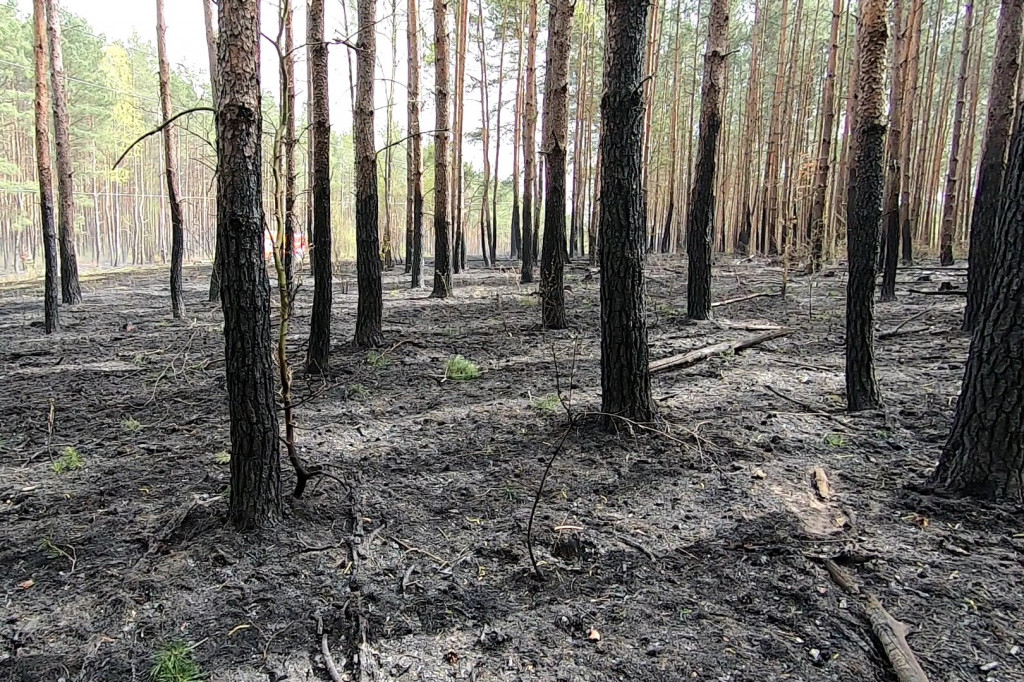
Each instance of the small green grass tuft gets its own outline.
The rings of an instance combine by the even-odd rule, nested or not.
[[[548,412],[554,412],[560,404],[560,401],[557,395],[553,394],[548,395],[537,399],[533,402],[533,407],[538,410]]]
[[[456,381],[464,381],[476,379],[480,377],[480,371],[476,364],[460,355],[457,355],[447,361],[445,367],[445,374],[446,378]]]
[[[834,433],[829,433],[823,439],[825,444],[835,447],[842,447],[847,444],[847,440],[842,434]]]
[[[137,420],[130,416],[122,420],[122,429],[127,433],[134,434],[139,432],[143,425]]]
[[[230,463],[231,459],[231,455],[229,451],[221,451],[215,454],[215,460],[217,464],[225,465]]]
[[[348,398],[368,396],[370,392],[368,388],[361,384],[356,383],[348,386],[347,389],[347,396]]]
[[[77,449],[69,446],[64,449],[61,456],[52,464],[52,468],[55,473],[60,474],[80,469],[84,466],[84,461]]]
[[[150,672],[150,679],[154,682],[200,682],[204,679],[204,675],[192,656],[192,648],[180,641],[173,641],[159,648],[155,655],[155,663]]]
[[[377,351],[368,351],[366,358],[367,363],[372,367],[377,368],[382,368],[386,367],[390,364],[390,360],[382,353]]]

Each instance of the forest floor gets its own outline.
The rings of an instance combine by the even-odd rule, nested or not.
[[[924,486],[947,434],[969,344],[959,327],[964,298],[912,293],[966,280],[962,269],[900,269],[897,303],[877,304],[878,329],[912,332],[878,340],[875,350],[886,409],[849,416],[843,410],[844,270],[790,280],[788,297],[763,297],[717,307],[715,323],[685,320],[686,269],[679,259],[658,258],[649,265],[648,313],[652,361],[780,324],[793,333],[744,351],[653,376],[653,387],[664,432],[602,433],[595,422],[600,403],[598,276],[575,264],[567,273],[570,331],[540,331],[538,300],[509,267],[456,275],[457,295],[443,302],[406,288],[400,270],[385,274],[385,348],[375,355],[351,348],[356,298],[352,272],[335,280],[333,372],[324,380],[296,372],[300,455],[309,463],[326,465],[336,478],[320,478],[301,500],[286,499],[286,517],[273,529],[244,535],[225,528],[228,434],[220,308],[204,301],[209,268],[186,268],[188,320],[172,321],[163,269],[101,273],[84,281],[85,304],[62,308],[64,331],[50,338],[42,335],[40,284],[5,284],[0,291],[0,680],[147,680],[157,650],[176,640],[187,643],[208,680],[327,680],[320,628],[341,674],[362,680],[895,680],[856,598],[830,581],[821,559],[833,558],[896,618],[915,626],[908,639],[932,680],[1024,680],[1024,529],[1019,511],[936,498]],[[714,300],[780,289],[781,268],[724,259],[715,267]],[[564,435],[537,509],[533,545],[545,579],[534,579],[525,541],[531,505],[546,464]],[[301,288],[291,356],[301,365],[312,286]],[[472,381],[445,380],[445,362],[457,353],[478,364],[482,376]],[[67,448],[75,448],[84,466],[59,474],[53,468]],[[574,415],[573,426],[555,394],[559,385]],[[294,480],[285,460],[285,490]]]

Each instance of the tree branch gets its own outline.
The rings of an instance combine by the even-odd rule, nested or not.
[[[216,110],[213,107],[201,106],[184,110],[168,119],[156,128],[144,134],[135,140],[122,154],[113,165],[112,169],[116,169],[120,163],[131,151],[135,146],[147,138],[161,132],[179,118],[189,114],[201,111],[208,111],[216,114]]]

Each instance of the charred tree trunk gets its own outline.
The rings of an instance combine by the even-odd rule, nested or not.
[[[835,133],[835,81],[839,43],[838,39],[839,25],[843,7],[842,0],[833,0],[832,14],[826,72],[822,100],[822,114],[821,135],[818,148],[818,155],[813,196],[810,215],[810,228],[811,250],[808,270],[812,273],[818,272],[822,267],[825,228],[825,208],[828,191],[832,141]]]
[[[374,118],[374,70],[376,54],[375,0],[358,0],[357,73],[354,126],[353,124],[356,185],[356,222],[358,298],[355,337],[354,342],[357,347],[375,347],[383,343],[382,324],[382,293],[380,251],[378,224],[378,182],[373,122]]]
[[[524,162],[524,189],[522,201],[522,233],[521,254],[522,258],[521,283],[533,283],[533,271],[535,255],[534,242],[534,199],[537,195],[536,190],[536,131],[537,109],[536,66],[538,0],[528,0],[529,15],[525,77],[522,147]]]
[[[994,263],[992,256],[995,249],[993,234],[1006,161],[1009,137],[1014,116],[1014,97],[1019,65],[1018,58],[1021,41],[1024,0],[1003,0],[997,30],[997,45],[990,90],[987,123],[969,236],[968,298],[965,313],[964,330],[972,330],[977,322],[983,306],[990,270]]]
[[[707,320],[711,314],[711,270],[715,198],[714,189],[718,140],[722,123],[722,94],[728,38],[729,12],[728,0],[712,0],[709,16],[709,30],[701,98],[701,110],[698,148],[687,226],[688,278],[687,302],[689,318],[697,320]]]
[[[310,0],[307,15],[307,53],[310,64],[311,138],[313,223],[312,264],[314,283],[313,301],[307,357],[307,372],[324,373],[329,367],[332,303],[332,248],[330,194],[330,129],[328,95],[328,52],[324,37],[324,0]]]
[[[282,79],[282,109],[284,113],[284,136],[283,140],[284,162],[284,215],[285,237],[284,261],[288,291],[294,291],[294,271],[296,212],[296,183],[295,150],[297,144],[296,135],[295,106],[295,64],[293,22],[294,7],[291,0],[283,0],[282,6],[284,50],[282,57],[284,72]]]
[[[846,383],[848,410],[855,411],[878,408],[881,400],[874,369],[874,310],[875,266],[877,257],[884,177],[885,127],[884,122],[884,81],[887,35],[885,0],[859,0],[858,55],[851,164],[848,182],[847,233],[849,272],[846,306]]]
[[[165,174],[171,221],[172,238],[170,280],[170,289],[173,318],[180,319],[184,314],[184,306],[182,284],[182,274],[184,239],[183,220],[179,196],[177,162],[177,141],[173,125],[167,125],[162,132],[165,161]],[[164,0],[156,0],[157,30],[157,48],[159,67],[159,85],[162,120],[169,120],[171,116],[170,73],[166,50],[166,26],[164,16]]]
[[[204,19],[209,63],[212,101],[214,109],[219,110],[220,95],[220,81],[218,59],[218,46],[217,25],[218,21],[215,15],[216,0],[201,0],[203,4]],[[208,299],[211,303],[220,301],[222,248],[219,222],[215,227],[214,257],[208,295]],[[219,179],[215,177],[214,182],[218,183]]]
[[[896,272],[899,258],[900,203],[902,174],[901,169],[901,143],[906,65],[906,38],[903,23],[903,0],[893,0],[893,25],[895,62],[893,66],[890,91],[889,125],[886,155],[886,177],[882,223],[881,261],[883,276],[880,298],[883,302],[895,301]]]
[[[217,118],[218,192],[218,217],[223,243],[222,284],[227,388],[231,428],[231,474],[229,519],[238,529],[260,528],[276,520],[281,511],[279,435],[270,332],[270,288],[263,256],[264,216],[262,202],[262,117],[260,84],[259,5],[258,0],[220,0],[219,24],[220,28],[219,60],[221,81],[220,106]]]
[[[961,135],[964,117],[965,97],[970,58],[973,9],[973,0],[968,0],[965,7],[963,40],[960,59],[960,68],[957,84],[957,91],[952,132],[952,140],[946,179],[940,237],[940,263],[945,266],[952,265],[954,261],[952,248],[955,235],[955,213],[959,172]]]
[[[59,282],[58,267],[58,252],[54,213],[53,185],[50,146],[50,98],[48,84],[48,67],[45,7],[44,0],[33,0],[35,76],[35,131],[37,172],[40,190],[40,218],[45,271],[44,286],[44,329],[47,334],[60,331],[58,300]]]
[[[411,224],[411,247],[408,251],[407,262],[410,266],[412,288],[419,288],[422,284],[423,252],[423,212],[422,159],[420,129],[420,70],[418,0],[408,0],[408,120],[410,139],[408,145],[407,175],[411,211],[408,219]]]
[[[600,196],[615,198],[602,203],[600,214],[602,412],[607,429],[617,429],[620,417],[636,422],[650,422],[656,417],[651,391],[644,283],[644,257],[646,230],[646,210],[641,173],[644,108],[642,85],[644,69],[645,29],[649,5],[645,0],[607,0],[605,4],[606,26],[606,52],[601,110]]]
[[[59,0],[47,0],[45,8],[52,80],[52,101],[56,158],[58,206],[57,226],[60,261],[61,298],[64,304],[77,304],[83,300],[79,280],[75,240],[73,172],[71,155],[70,128],[66,87],[66,77],[64,71]]]
[[[451,265],[452,252],[450,237],[449,161],[450,141],[448,130],[450,115],[449,33],[447,19],[447,0],[433,0],[435,59],[435,132],[434,199],[435,264],[432,297],[445,298],[451,294],[452,288]]]
[[[545,106],[542,136],[546,161],[546,191],[540,291],[542,302],[542,323],[545,328],[562,329],[566,327],[563,252],[566,246],[566,161],[568,138],[568,78],[572,20],[575,7],[575,0],[552,0],[550,6],[545,85]]]
[[[1024,502],[1024,358],[1021,354],[1024,342],[1024,231],[1024,137],[1017,129],[1010,152],[993,233],[988,285],[983,289],[981,308],[977,313],[970,352],[952,429],[932,481],[948,492],[1019,505]]]

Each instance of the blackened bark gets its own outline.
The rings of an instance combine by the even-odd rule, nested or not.
[[[545,107],[542,136],[546,157],[546,210],[544,218],[544,227],[540,290],[542,302],[542,323],[545,328],[562,329],[566,327],[563,254],[566,236],[566,156],[568,133],[568,71],[572,18],[575,6],[574,0],[552,0],[550,6],[545,91]]]
[[[408,117],[410,138],[408,148],[407,170],[408,174],[408,194],[410,199],[411,247],[407,249],[407,262],[411,275],[411,284],[414,289],[420,287],[422,282],[423,212],[422,163],[420,128],[420,74],[418,0],[408,0],[408,23],[407,30],[408,52]]]
[[[895,284],[899,253],[900,209],[901,181],[903,176],[901,166],[901,141],[903,118],[907,39],[904,34],[903,13],[903,0],[894,0],[892,12],[895,60],[890,81],[890,93],[889,122],[886,157],[886,171],[887,177],[884,190],[880,265],[883,272],[880,301],[890,302],[896,300]]]
[[[450,202],[449,198],[450,182],[450,139],[448,131],[450,112],[450,79],[448,53],[450,41],[447,20],[447,0],[433,0],[435,59],[435,117],[434,214],[435,250],[433,289],[430,297],[447,298],[452,292],[451,260],[452,254],[450,235]]]
[[[50,142],[50,100],[48,84],[48,63],[46,37],[46,14],[44,0],[33,0],[35,76],[35,131],[37,172],[40,190],[40,212],[45,271],[44,286],[44,329],[47,334],[60,331],[58,300],[59,285],[58,276],[58,250],[55,224]]]
[[[165,176],[171,219],[172,243],[170,277],[170,291],[173,317],[179,320],[184,314],[184,307],[182,283],[183,249],[184,245],[183,232],[183,218],[178,193],[177,162],[177,143],[174,126],[170,125],[163,129],[165,164]],[[156,0],[157,26],[157,44],[161,113],[164,121],[169,120],[171,116],[170,71],[165,45],[166,27],[164,16],[164,0]]]
[[[993,260],[995,222],[1006,161],[1009,137],[1014,115],[1014,94],[1019,66],[1019,57],[1024,9],[1024,0],[1003,0],[1001,7],[997,31],[997,50],[993,66],[986,131],[983,146],[969,234],[968,279],[968,294],[963,327],[971,331],[977,322],[982,309]]]
[[[52,83],[52,101],[56,158],[58,200],[59,208],[57,219],[61,277],[60,278],[62,303],[76,304],[82,301],[74,233],[74,197],[72,160],[71,156],[70,127],[63,57],[59,0],[46,0],[47,35],[49,40]]]
[[[728,0],[712,0],[709,17],[709,33],[701,98],[701,112],[697,156],[687,225],[688,283],[687,303],[689,318],[697,320],[707,320],[711,315],[711,270],[715,198],[714,193],[717,147],[722,121],[722,94],[728,38],[729,11]]]
[[[960,179],[959,166],[967,83],[969,72],[973,15],[973,0],[967,0],[964,17],[964,28],[952,129],[952,139],[945,185],[945,191],[940,232],[940,264],[945,266],[953,265],[954,261],[952,246],[955,238],[957,200],[958,196],[957,187]]]
[[[324,27],[324,0],[310,0],[307,16],[307,53],[310,64],[311,136],[313,222],[312,265],[314,280],[313,302],[307,358],[307,371],[317,373],[327,372],[329,365],[332,304],[332,278],[330,206],[330,129],[328,95],[328,51],[323,37]]]
[[[382,295],[380,249],[378,226],[378,183],[373,123],[374,115],[374,100],[373,93],[376,47],[375,0],[358,0],[357,75],[354,126],[354,140],[356,187],[356,223],[358,296],[356,325],[354,342],[357,347],[375,347],[383,343],[382,324]]]
[[[860,0],[859,21],[857,36],[859,61],[857,66],[856,95],[853,128],[853,154],[848,181],[847,230],[849,271],[846,306],[846,383],[848,410],[853,411],[876,408],[882,402],[875,377],[873,352],[875,269],[878,248],[884,175],[883,165],[886,129],[883,120],[884,76],[887,36],[885,0]]]
[[[1024,316],[1024,136],[1019,129],[1014,135],[993,234],[989,285],[985,287],[982,307],[978,312],[962,388],[951,432],[932,481],[950,493],[1018,504],[1024,503],[1024,354],[1024,325],[1020,324]]]
[[[646,0],[606,0],[606,53],[604,75],[604,92],[601,104],[601,137],[600,196],[616,198],[602,203],[600,212],[601,324],[602,411],[606,428],[615,429],[621,425],[616,416],[638,422],[650,422],[656,416],[651,394],[644,286],[644,255],[646,224],[646,209],[641,177],[644,106],[641,83],[643,77],[646,21],[650,5]]]
[[[537,108],[536,77],[537,23],[537,0],[529,0],[529,15],[525,77],[525,82],[522,145],[524,164],[524,186],[522,200],[522,240],[520,245],[522,258],[521,283],[530,283],[534,281],[534,263],[536,254],[534,233],[535,229],[534,200],[537,195],[536,190],[536,130]]]
[[[290,0],[285,0],[283,10],[284,53],[283,58],[285,76],[282,80],[283,89],[282,98],[286,104],[283,108],[285,113],[283,146],[284,152],[284,214],[285,238],[284,261],[288,290],[293,291],[296,212],[296,183],[295,150],[297,144],[295,112],[295,59],[293,25],[294,8]]]
[[[211,91],[211,98],[214,109],[218,109],[219,93],[218,41],[216,25],[217,21],[214,15],[215,0],[202,0],[204,13],[204,20],[210,73]],[[220,275],[222,246],[218,226],[215,230],[215,245],[214,258],[208,294],[208,302],[218,302],[220,298]],[[218,182],[217,178],[214,178],[214,183]]]
[[[239,529],[259,528],[277,519],[281,507],[279,440],[270,331],[270,288],[263,256],[264,215],[262,205],[262,130],[259,46],[259,0],[220,0],[219,27],[219,61],[222,86],[220,106],[217,118],[218,188],[218,214],[223,250],[222,289],[227,387],[231,427],[231,474],[229,520]]]

